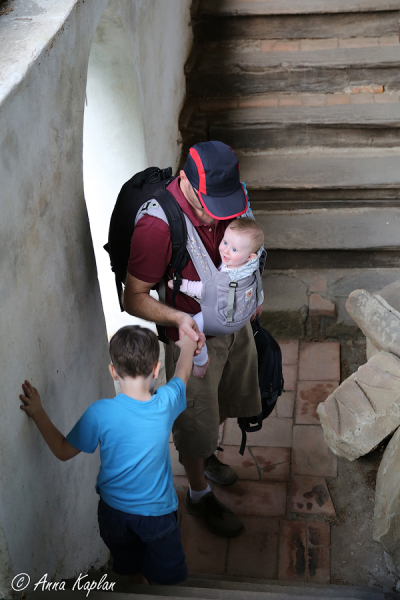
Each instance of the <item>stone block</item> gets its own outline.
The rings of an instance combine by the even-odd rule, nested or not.
[[[379,295],[373,295],[362,289],[354,291],[350,294],[346,304],[346,308],[348,312],[363,332],[366,337],[370,339],[374,346],[387,352],[400,356],[400,313],[396,310],[383,298]]]
[[[386,553],[390,556],[391,561],[399,575],[400,573],[400,471],[399,467],[400,461],[400,429],[398,429],[388,445],[383,456],[377,475],[374,518],[373,539],[381,543]]]
[[[394,355],[381,351],[370,359],[366,364],[362,366],[336,389],[325,401],[318,406],[317,410],[324,432],[325,440],[333,452],[339,456],[352,460],[368,453],[400,424],[400,360]]]

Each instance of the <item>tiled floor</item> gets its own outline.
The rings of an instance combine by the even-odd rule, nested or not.
[[[337,476],[337,459],[326,445],[315,408],[337,387],[340,377],[340,348],[337,342],[300,343],[293,340],[280,342],[283,356],[285,391],[272,415],[264,422],[262,430],[248,435],[248,444],[243,457],[238,453],[241,435],[235,419],[228,419],[221,428],[221,460],[231,465],[239,475],[239,481],[230,487],[212,486],[217,497],[240,516],[245,526],[244,533],[237,538],[229,540],[210,534],[196,518],[186,513],[184,503],[188,482],[183,468],[180,464],[174,446],[170,443],[175,485],[178,495],[183,543],[189,568],[193,572],[305,582],[330,583],[330,531],[329,520],[335,513],[325,478]]]

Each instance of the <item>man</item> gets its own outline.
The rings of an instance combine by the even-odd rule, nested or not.
[[[219,425],[225,418],[253,416],[262,412],[258,382],[256,350],[249,323],[235,334],[212,338],[207,341],[210,363],[203,380],[191,376],[187,388],[187,408],[174,423],[173,438],[188,477],[190,486],[185,502],[188,512],[200,518],[213,533],[227,537],[239,535],[243,528],[241,520],[218,500],[208,486],[205,476],[218,483],[228,485],[235,483],[237,475],[230,467],[220,462],[214,454],[217,448]],[[165,222],[146,214],[138,222],[135,228],[126,284],[124,295],[124,308],[130,314],[165,326],[170,343],[166,347],[166,369],[167,379],[172,377],[179,352],[174,343],[186,333],[197,342],[199,351],[205,340],[192,316],[199,311],[199,305],[194,299],[182,293],[177,294],[175,308],[172,308],[172,291],[166,286],[166,306],[149,296],[151,288],[163,278],[170,279],[172,272],[169,266],[172,251],[169,227]],[[220,258],[218,249],[226,228],[232,219],[246,212],[248,201],[239,177],[239,162],[231,148],[221,142],[211,141],[198,144],[191,148],[184,168],[168,188],[184,212],[193,223],[215,265],[219,266]],[[191,260],[181,273],[184,278],[198,281],[199,277]]]

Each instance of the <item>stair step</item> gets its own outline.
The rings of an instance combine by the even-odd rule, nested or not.
[[[319,107],[295,107],[240,109],[218,113],[210,119],[209,138],[221,140],[236,150],[265,150],[273,148],[317,146],[325,147],[396,147],[400,145],[400,104],[395,103],[386,105],[380,104],[329,106]]]
[[[355,596],[353,591],[348,593],[344,587],[336,594],[332,594],[328,586],[319,588],[309,588],[261,585],[253,584],[244,584],[240,583],[221,587],[207,586],[205,587],[198,585],[194,587],[183,584],[180,586],[175,586],[172,594],[167,586],[152,585],[145,589],[144,586],[133,586],[129,589],[134,593],[136,599],[138,594],[147,600],[149,596],[154,597],[162,597],[166,594],[179,598],[199,598],[217,600],[293,600],[297,598],[301,600],[309,600],[317,598],[321,600],[332,598],[336,600],[352,599],[367,600],[384,600],[384,595],[381,593],[365,593]]]
[[[299,14],[259,14],[248,16],[205,14],[195,21],[193,30],[196,42],[220,42],[226,40],[258,40],[283,39],[298,39],[351,38],[356,35],[359,37],[376,38],[398,34],[398,9],[396,10],[379,10],[379,12],[351,12],[324,14],[303,13]],[[293,3],[291,7],[302,6],[302,3]],[[258,2],[247,2],[247,5],[262,4]],[[328,6],[336,8],[336,1]],[[269,5],[274,4],[274,0],[268,0]],[[220,6],[220,3],[214,2],[214,6]]]
[[[336,0],[333,2],[330,0],[305,0],[301,2],[293,2],[293,0],[259,0],[255,1],[243,0],[220,0],[217,2],[214,0],[201,0],[198,7],[197,15],[202,15],[209,14],[214,15],[239,16],[270,15],[319,13],[323,14],[359,12],[398,11],[398,2],[394,0]]]
[[[200,54],[197,60],[192,61],[192,67],[187,74],[188,89],[191,96],[203,97],[212,96],[228,96],[255,93],[288,92],[333,92],[342,91],[350,86],[383,85],[391,89],[400,89],[400,48],[395,46],[373,48],[358,48],[348,49],[341,48],[330,50],[283,52],[228,52],[217,55],[213,53]]]
[[[382,592],[370,588],[358,586],[326,585],[295,583],[271,580],[257,580],[243,578],[239,580],[235,577],[225,577],[215,576],[213,577],[192,574],[183,585],[186,587],[201,587],[214,588],[230,590],[236,590],[277,593],[284,593],[290,595],[305,595],[318,597],[335,598],[341,597],[352,598],[360,600],[381,600],[383,596]]]
[[[250,190],[262,190],[275,188],[284,189],[313,189],[380,188],[400,188],[400,150],[394,149],[373,150],[370,152],[366,150],[340,151],[324,151],[317,149],[313,152],[273,152],[253,155],[249,154],[240,156],[241,175]]]

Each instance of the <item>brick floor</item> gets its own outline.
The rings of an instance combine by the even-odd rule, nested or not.
[[[299,372],[299,380],[302,381],[336,381],[340,380],[340,347],[339,342],[306,342],[301,344],[300,349]]]
[[[314,424],[318,425],[320,421],[317,414],[317,408],[320,403],[324,402],[327,398],[339,385],[339,381],[299,381],[298,385],[296,401],[296,414],[295,418],[296,424]]]
[[[246,530],[237,538],[227,540],[211,534],[195,517],[186,513],[184,503],[189,484],[174,448],[170,443],[171,461],[179,504],[183,543],[190,572],[284,580],[299,582],[330,583],[330,525],[320,520],[336,515],[325,477],[337,477],[337,460],[326,444],[316,411],[318,404],[326,399],[340,382],[340,345],[332,342],[316,342],[300,343],[295,340],[279,340],[283,355],[284,371],[290,387],[285,384],[286,391],[279,399],[273,415],[265,421],[260,431],[249,434],[244,456],[239,455],[241,432],[235,419],[228,419],[220,428],[220,443],[225,450],[219,453],[220,460],[231,465],[239,475],[239,481],[232,486],[211,485],[216,496],[242,519]],[[323,291],[324,281],[315,279],[314,291]]]

